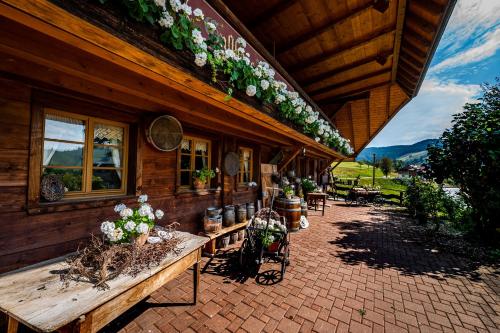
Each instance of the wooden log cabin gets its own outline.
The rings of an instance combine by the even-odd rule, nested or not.
[[[142,192],[148,194],[153,205],[164,210],[167,216],[161,223],[179,222],[181,230],[195,233],[202,229],[202,214],[207,207],[254,202],[261,196],[261,164],[277,163],[279,171],[295,170],[297,175],[315,177],[333,162],[351,158],[361,151],[380,130],[417,92],[454,5],[454,0],[355,0],[351,1],[279,0],[260,1],[254,0],[190,0],[189,5],[203,9],[206,15],[219,22],[226,44],[240,36],[250,43],[252,61],[266,60],[289,88],[296,91],[345,137],[350,139],[355,155],[348,156],[319,142],[279,115],[270,105],[235,90],[232,98],[227,98],[227,89],[211,81],[211,69],[197,67],[190,52],[177,50],[162,43],[158,25],[139,23],[113,4],[121,1],[73,0],[1,0],[0,7],[0,213],[4,228],[0,235],[0,273],[73,251],[93,233],[98,233],[100,222],[113,215],[113,206],[119,202],[133,203]],[[183,129],[183,141],[179,149],[167,152],[159,151],[146,140],[146,132],[151,121],[161,115],[170,115],[179,120]],[[48,203],[41,195],[41,178],[55,169],[62,169],[68,191],[62,200]],[[204,191],[193,191],[191,174],[200,164],[221,170]],[[224,172],[224,158],[230,151],[240,155],[240,173],[231,177]],[[257,182],[257,187],[248,186],[251,181]],[[67,151],[79,152],[68,157]]]

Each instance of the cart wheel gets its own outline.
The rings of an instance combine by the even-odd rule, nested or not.
[[[286,267],[289,265],[289,253],[290,251],[288,245],[286,245],[283,252],[281,264],[281,280],[285,279],[284,278],[284,275],[286,271]]]
[[[353,200],[351,196],[348,194],[345,198],[345,202],[347,206],[351,206],[353,204]]]
[[[367,200],[363,197],[359,197],[358,199],[357,197],[357,205],[360,206],[365,206],[367,204]]]
[[[383,202],[384,204],[384,199],[379,195],[378,195],[374,197],[373,202],[374,206],[378,207],[382,206]]]
[[[239,253],[239,263],[240,267],[244,269],[248,269],[252,258],[252,252],[250,248],[248,239],[246,238],[245,238],[240,248]]]

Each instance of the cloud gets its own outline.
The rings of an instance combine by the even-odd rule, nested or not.
[[[442,61],[436,65],[432,67],[430,71],[434,73],[439,72],[445,69],[450,68],[467,65],[467,64],[476,63],[489,57],[493,56],[500,47],[500,28],[497,28],[496,30],[486,34],[482,39],[482,42],[478,45],[456,54]]]
[[[452,115],[461,111],[464,104],[476,101],[475,98],[480,92],[480,86],[475,84],[462,84],[451,81],[444,82],[434,79],[430,79],[423,82],[419,95],[404,107],[369,145],[369,147],[382,146],[401,144],[411,144],[424,139],[439,137],[446,128],[450,127],[451,123]]]
[[[446,31],[440,44],[440,48],[444,51],[452,53],[463,46],[465,41],[471,39],[475,39],[482,35],[487,31],[500,23],[500,2],[497,0],[458,0],[447,26]]]

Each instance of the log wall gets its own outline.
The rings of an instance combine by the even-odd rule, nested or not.
[[[62,255],[75,250],[79,244],[87,240],[91,233],[99,233],[100,222],[114,216],[113,206],[119,202],[132,204],[136,201],[135,192],[123,198],[90,199],[82,202],[58,203],[38,210],[28,209],[28,178],[29,170],[31,114],[36,111],[33,107],[33,96],[40,92],[19,82],[0,77],[0,217],[4,228],[0,235],[0,273],[33,263]],[[166,224],[176,221],[180,223],[180,230],[196,233],[202,229],[201,217],[206,207],[227,204],[239,204],[257,201],[257,190],[237,186],[235,177],[224,176],[224,185],[220,176],[213,180],[212,187],[222,186],[219,190],[210,190],[203,194],[189,192],[177,193],[175,185],[177,162],[177,152],[160,152],[151,147],[140,134],[137,145],[140,158],[137,166],[138,190],[149,195],[153,207],[163,209],[166,214],[160,224]],[[226,137],[221,133],[199,132],[216,139],[212,140],[212,168],[218,166],[221,171],[222,147],[227,147],[234,151],[240,144],[254,149],[254,180],[259,181],[260,145],[232,137]],[[148,116],[123,113],[124,119],[114,117],[117,122],[137,118],[140,123]],[[190,134],[197,134],[196,129],[188,128]]]

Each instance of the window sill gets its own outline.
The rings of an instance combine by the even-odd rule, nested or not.
[[[55,202],[42,202],[27,209],[29,215],[33,215],[57,212],[70,211],[68,210],[98,208],[112,206],[121,203],[126,203],[135,201],[138,196],[132,195],[118,195],[116,196],[96,197],[80,198],[68,199]]]
[[[222,191],[220,187],[216,188],[213,188],[201,190],[195,190],[188,188],[178,188],[175,194],[176,197],[202,196],[207,195],[218,194]]]

